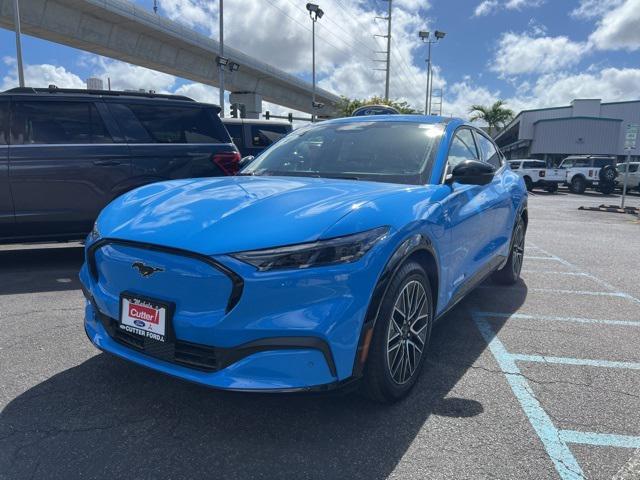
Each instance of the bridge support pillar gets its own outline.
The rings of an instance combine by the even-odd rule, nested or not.
[[[245,118],[254,119],[259,119],[262,111],[262,95],[254,92],[232,92],[229,97],[231,105],[235,103],[244,105],[245,109]]]

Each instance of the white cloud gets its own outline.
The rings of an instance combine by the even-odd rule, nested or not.
[[[528,34],[519,34],[508,32],[503,34],[498,43],[498,47],[491,65],[490,69],[504,76],[527,74],[536,74],[552,72],[577,64],[589,50],[586,43],[575,42],[564,36],[552,37],[535,37]]]
[[[115,90],[154,90],[158,92],[167,92],[172,90],[175,84],[176,80],[175,76],[163,73],[127,63],[94,55],[86,55],[82,58],[82,62],[92,70],[92,76],[98,77],[103,79],[105,86],[107,85],[107,78],[109,78],[111,83],[111,88]]]
[[[581,0],[579,6],[570,12],[570,15],[575,18],[582,19],[591,19],[601,17],[606,13],[622,4],[626,0]]]
[[[46,64],[38,65],[24,65],[25,85],[31,87],[47,87],[52,84],[62,88],[85,88],[85,82],[78,76],[68,71],[63,67]],[[19,86],[16,61],[11,57],[4,57],[3,62],[8,69],[7,73],[0,81],[0,91]]]
[[[604,50],[615,50],[622,49],[633,51],[640,49],[640,0],[626,0],[621,4],[611,10],[607,11],[599,22],[597,28],[590,37],[590,41],[599,49]]]
[[[478,4],[474,11],[474,16],[484,16],[493,13],[501,9],[514,10],[521,10],[525,8],[539,7],[547,0],[484,0]]]

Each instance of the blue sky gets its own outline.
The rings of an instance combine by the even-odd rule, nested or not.
[[[612,101],[640,98],[640,0],[394,0],[392,75],[391,95],[422,108],[426,75],[425,61],[426,49],[416,36],[419,29],[442,30],[449,34],[433,51],[437,87],[445,87],[445,113],[463,116],[471,103],[489,103],[499,98],[505,99],[514,110],[566,104],[576,97],[594,97]],[[374,51],[385,45],[371,35],[383,32],[384,22],[372,18],[385,12],[386,1],[317,0],[326,11],[318,26],[318,56],[320,85],[339,94],[362,97],[383,93],[383,74],[372,72]],[[310,77],[309,46],[309,20],[304,11],[304,0],[225,0],[226,39],[230,45],[306,79]],[[29,84],[41,87],[54,82],[60,86],[81,86],[84,79],[91,75],[110,76],[115,88],[142,88],[185,93],[203,100],[216,101],[217,90],[185,80],[136,67],[24,35],[23,50]],[[184,23],[208,35],[217,36],[217,0],[159,0],[160,14]],[[0,89],[16,84],[14,34],[0,28]],[[136,0],[137,4],[150,10],[152,1]]]

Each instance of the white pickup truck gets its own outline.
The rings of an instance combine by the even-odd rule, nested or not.
[[[629,162],[629,172],[627,182],[627,191],[635,190],[640,191],[640,162]],[[624,184],[626,171],[626,163],[622,163],[617,166],[618,176],[615,181],[617,187],[622,189]]]
[[[558,168],[547,168],[546,161],[531,159],[515,159],[508,162],[513,171],[523,178],[527,189],[530,191],[538,187],[552,193],[557,191],[560,184],[566,183],[566,172]]]
[[[615,187],[615,181],[618,174],[615,157],[588,155],[590,156],[576,155],[567,157],[563,160],[559,167],[566,172],[566,182],[571,192],[581,194],[588,188],[593,188],[605,194],[611,194]]]

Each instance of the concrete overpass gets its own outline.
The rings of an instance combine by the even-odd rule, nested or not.
[[[205,84],[218,87],[218,77],[216,60],[219,50],[219,42],[178,23],[147,11],[126,0],[20,0],[21,32],[32,36],[59,43],[78,49],[113,58]],[[225,88],[246,104],[248,113],[258,114],[263,100],[311,114],[311,84],[248,55],[225,44],[225,56],[240,65],[240,70],[233,72],[226,71]],[[333,106],[340,97],[319,88],[316,95],[317,101],[325,104],[324,108],[316,112],[321,115],[331,115],[335,112]],[[0,27],[13,30],[13,0],[0,0]]]

